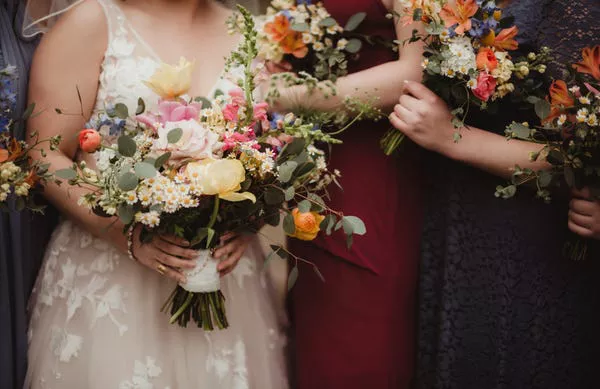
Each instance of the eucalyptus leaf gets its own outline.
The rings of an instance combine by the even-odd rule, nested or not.
[[[137,176],[133,173],[130,172],[126,172],[119,178],[118,185],[121,190],[126,192],[134,190],[137,186],[139,181]]]
[[[180,141],[183,135],[183,130],[180,128],[176,128],[172,130],[167,134],[167,139],[168,143],[173,144],[174,144]]]
[[[275,187],[269,187],[265,192],[264,198],[266,203],[269,205],[277,205],[282,204],[285,200],[285,196],[284,192],[280,189]]]
[[[270,245],[270,247],[273,251],[276,254],[282,259],[288,259],[288,254],[283,248],[283,247],[276,245]]]
[[[298,205],[298,209],[300,213],[305,213],[310,212],[311,206],[312,205],[310,201],[306,200],[302,200]]]
[[[121,221],[124,225],[128,225],[129,224],[133,221],[134,217],[134,210],[133,206],[123,204],[118,207],[117,213]]]
[[[362,47],[362,43],[363,42],[358,39],[354,38],[349,40],[345,48],[346,51],[353,54],[359,52]]]
[[[366,13],[364,12],[360,12],[351,16],[346,24],[344,28],[344,30],[348,31],[352,31],[356,30],[365,19],[366,17]]]
[[[300,138],[295,138],[293,141],[285,146],[284,147],[280,153],[279,156],[280,159],[284,159],[288,157],[293,155],[297,155],[304,151],[306,143],[304,139]]]
[[[322,27],[332,27],[336,25],[337,24],[336,20],[331,17],[326,17],[328,18],[323,19],[319,22],[319,26]]]
[[[353,216],[344,216],[342,219],[342,225],[344,232],[348,235],[354,234],[357,235],[362,235],[366,234],[366,227],[363,221],[357,217]]]
[[[308,162],[303,164],[299,167],[297,169],[295,172],[295,174],[297,177],[301,177],[310,172],[314,169],[316,165],[315,164],[311,162]]]
[[[33,113],[34,110],[36,105],[34,104],[36,103],[32,103],[28,105],[22,116],[22,119],[25,121],[29,119]]]
[[[137,146],[134,140],[130,137],[126,135],[123,135],[118,138],[117,144],[118,146],[118,150],[120,154],[126,157],[133,157],[137,150]]]
[[[212,106],[212,102],[208,99],[204,97],[197,97],[193,100],[201,104],[202,109],[206,109],[211,107]]]
[[[323,282],[327,282],[325,280],[325,278],[321,272],[318,268],[317,266],[313,266],[313,269],[318,278]]]
[[[161,167],[168,161],[171,156],[171,154],[170,152],[166,152],[157,158],[154,164],[155,168],[157,168],[157,169]]]
[[[146,109],[145,103],[143,99],[142,98],[138,98],[138,103],[136,111],[136,115],[140,115],[144,113]]]
[[[296,228],[294,218],[291,213],[287,213],[284,218],[283,222],[283,226],[284,232],[288,235],[292,235],[296,232]]]
[[[534,107],[536,115],[542,120],[545,120],[550,114],[551,110],[551,106],[549,102],[543,99],[540,99],[535,103]]]
[[[552,180],[552,174],[548,171],[540,171],[538,175],[538,179],[537,180],[540,187],[544,188],[549,186]]]
[[[296,23],[291,26],[292,31],[293,30],[299,32],[305,32],[309,31],[310,28],[308,24],[306,23]]]
[[[291,201],[295,196],[295,188],[292,186],[285,190],[285,201]]]
[[[279,181],[283,183],[286,183],[290,181],[293,176],[294,172],[298,165],[297,162],[293,161],[287,161],[282,164],[279,168]]]
[[[65,180],[71,180],[77,178],[77,174],[75,170],[68,168],[64,169],[62,169],[55,171],[54,175]]]
[[[126,119],[129,117],[129,113],[128,108],[125,104],[121,103],[117,103],[114,107],[114,112],[117,117],[121,119]]]
[[[519,123],[514,122],[510,124],[509,129],[511,133],[512,136],[520,139],[524,139],[526,140],[530,138],[531,136],[531,129],[528,127],[520,123]]]
[[[137,164],[136,162],[134,169],[136,174],[140,179],[144,179],[156,177],[157,171],[154,166],[154,165],[144,162],[138,162]]]
[[[295,266],[290,272],[288,278],[288,283],[287,287],[289,292],[294,286],[297,281],[299,275],[299,271],[297,266]]]

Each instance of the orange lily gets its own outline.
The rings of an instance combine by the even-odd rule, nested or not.
[[[22,155],[23,151],[22,147],[20,142],[13,138],[8,148],[8,152],[9,156],[7,160],[10,161],[14,161],[20,157]]]
[[[264,27],[264,31],[271,36],[272,39],[276,42],[280,42],[288,36],[290,32],[294,32],[291,29],[290,22],[285,15],[277,15],[273,22],[266,23]]]
[[[9,153],[8,150],[4,149],[0,149],[0,163],[6,162],[7,161],[9,157]]]
[[[460,35],[471,29],[472,25],[471,19],[475,14],[479,8],[475,0],[456,0],[454,4],[447,3],[443,8],[440,14],[440,16],[444,22],[447,28],[457,25],[455,32]]]
[[[592,48],[587,47],[583,49],[582,54],[583,61],[573,65],[576,70],[581,73],[590,74],[595,80],[600,80],[600,46],[596,46]]]
[[[550,97],[551,109],[551,113],[543,122],[548,122],[552,120],[562,114],[566,109],[574,107],[575,103],[574,99],[570,94],[568,90],[567,84],[562,80],[555,80],[551,85],[549,93]]]
[[[510,51],[518,49],[518,42],[514,39],[518,33],[518,29],[516,25],[507,29],[504,29],[495,37],[493,45],[498,51]]]
[[[37,174],[37,172],[35,168],[32,168],[29,173],[27,177],[24,181],[26,183],[30,185],[30,187],[34,187],[34,186],[40,179],[40,178]]]
[[[294,31],[290,31],[290,33],[280,42],[280,46],[285,54],[291,54],[297,58],[302,58],[306,56],[308,52],[308,48],[303,41],[302,37],[302,33]]]

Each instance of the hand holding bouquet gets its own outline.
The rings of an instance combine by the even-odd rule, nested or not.
[[[570,188],[577,189],[588,187],[593,197],[600,198],[600,122],[598,116],[600,112],[600,45],[592,48],[585,48],[582,53],[582,61],[573,65],[573,71],[570,80],[555,80],[552,84],[546,99],[532,100],[542,125],[533,127],[526,123],[513,123],[506,129],[506,134],[509,139],[516,138],[538,143],[544,146],[539,151],[529,156],[532,161],[545,160],[551,167],[545,170],[537,171],[515,167],[511,184],[507,186],[498,186],[496,196],[507,198],[514,196],[519,186],[529,182],[535,183],[537,190],[537,196],[546,201],[551,201],[550,187],[565,184]],[[574,259],[586,258],[586,243],[579,240],[567,244],[567,255]]]
[[[438,95],[451,107],[454,118],[453,123],[456,128],[462,128],[467,120],[469,112],[476,108],[494,113],[496,103],[508,95],[512,95],[514,100],[519,101],[524,100],[539,87],[540,83],[535,80],[534,73],[544,73],[549,50],[544,49],[539,53],[531,53],[526,57],[514,59],[511,55],[518,47],[516,39],[519,30],[513,24],[513,18],[504,18],[501,9],[494,0],[400,0],[403,6],[403,11],[399,16],[401,24],[423,23],[425,34],[414,31],[409,43],[420,41],[424,42],[424,58],[422,64],[424,71],[424,84]],[[382,147],[387,155],[391,155],[403,140],[403,134],[393,129],[382,140]],[[460,140],[460,134],[455,132],[455,141]]]
[[[181,95],[188,90],[176,85],[189,85],[191,64],[184,60],[176,67],[163,65],[147,84],[161,96],[157,111],[145,112],[145,104],[141,99],[136,117],[130,117],[125,106],[118,103],[107,115],[109,120],[124,122],[123,133],[114,144],[102,145],[100,134],[94,129],[84,130],[80,136],[80,145],[83,150],[97,153],[99,172],[95,172],[82,163],[56,173],[74,185],[86,186],[93,189],[79,201],[97,214],[109,217],[118,217],[129,232],[139,223],[144,227],[140,238],[145,242],[157,235],[174,235],[189,241],[192,249],[201,250],[194,269],[185,273],[188,280],[176,287],[163,309],[171,313],[171,321],[185,327],[190,320],[206,330],[228,327],[223,294],[219,291],[220,281],[216,262],[210,256],[209,250],[215,248],[222,237],[230,233],[256,233],[265,223],[278,225],[282,215],[284,228],[289,235],[304,240],[314,239],[320,231],[345,230],[350,245],[353,235],[362,235],[367,231],[359,218],[341,214],[328,208],[322,198],[329,184],[336,181],[338,173],[328,171],[323,153],[315,146],[315,142],[334,142],[332,138],[315,129],[313,123],[304,123],[290,114],[270,122],[267,115],[268,105],[264,102],[254,102],[253,94],[257,72],[252,66],[256,53],[256,34],[251,16],[241,7],[244,20],[244,41],[228,62],[229,67],[241,67],[245,76],[237,80],[239,86],[213,102],[204,99],[190,100]],[[302,260],[278,246],[273,246],[274,253],[283,258]],[[290,286],[299,274],[295,266],[290,275]],[[103,127],[114,127],[101,120]]]
[[[37,134],[33,133],[29,144],[24,141],[19,141],[12,135],[17,126],[23,126],[26,120],[32,115],[35,105],[30,105],[19,120],[13,120],[12,112],[16,103],[16,97],[12,90],[12,85],[17,76],[15,68],[10,66],[0,70],[0,210],[9,211],[8,199],[11,194],[15,196],[15,210],[20,211],[26,208],[38,212],[42,211],[43,207],[35,203],[35,192],[41,189],[41,184],[52,179],[52,175],[48,171],[49,165],[32,162],[29,153],[35,150],[43,154],[45,150],[38,148],[41,144],[48,143],[51,150],[55,149],[60,141],[60,135],[47,140],[40,140]]]

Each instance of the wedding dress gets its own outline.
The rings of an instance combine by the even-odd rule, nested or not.
[[[226,330],[206,332],[191,324],[186,328],[170,325],[168,316],[160,312],[161,307],[175,286],[173,282],[130,259],[105,240],[95,237],[69,220],[64,220],[57,228],[49,245],[31,302],[29,367],[26,388],[62,389],[286,389],[287,385],[284,354],[285,338],[280,330],[268,283],[263,277],[261,261],[264,255],[256,239],[233,272],[222,279],[221,287],[226,299],[226,306],[230,327]],[[101,71],[94,115],[115,102],[125,103],[131,112],[135,112],[138,97],[144,98],[150,109],[157,98],[141,81],[149,78],[160,64],[160,60],[151,48],[133,28],[117,4],[110,0],[98,0],[106,14],[109,30],[108,46]],[[213,89],[212,95],[218,90],[226,91],[234,85],[225,79],[219,79]]]

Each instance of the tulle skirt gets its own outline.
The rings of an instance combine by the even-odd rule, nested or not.
[[[221,288],[226,298],[226,306],[230,327],[226,330],[206,332],[190,324],[187,329],[168,324],[169,317],[159,311],[175,286],[173,282],[122,255],[108,242],[94,237],[68,220],[57,228],[48,249],[31,302],[29,368],[25,388],[63,389],[159,389],[247,389],[284,389],[288,387],[284,354],[285,341],[268,283],[261,272],[263,253],[257,241],[250,247],[234,271],[222,279]]]

